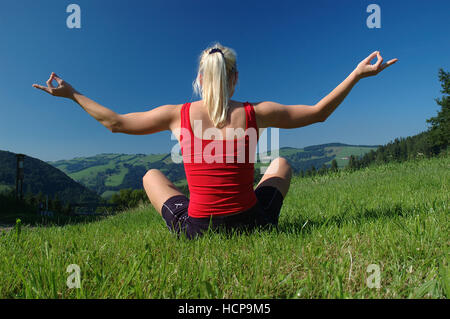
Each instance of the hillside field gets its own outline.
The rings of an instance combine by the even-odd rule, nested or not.
[[[163,221],[150,205],[127,211],[94,222],[55,226],[17,228],[0,234],[0,298],[345,298],[448,298],[450,291],[448,256],[449,250],[449,208],[450,160],[448,156],[375,166],[353,172],[345,170],[329,175],[294,179],[283,206],[278,229],[269,230],[227,237],[223,234],[209,233],[197,240],[179,239],[168,231]],[[69,289],[66,285],[68,274],[65,269],[71,264],[78,264],[81,270],[81,289]],[[370,287],[371,277],[370,264],[379,268],[380,288]]]
[[[183,165],[172,161],[170,154],[100,154],[92,157],[80,157],[69,160],[62,160],[48,163],[61,170],[73,179],[107,199],[120,190],[125,188],[142,189],[142,178],[149,169],[155,168],[160,170],[173,182],[180,187],[187,184]],[[339,143],[329,143],[301,148],[284,147],[279,150],[279,156],[285,157],[296,172],[309,169],[313,164],[317,170],[324,164],[330,167],[332,159],[336,159],[339,168],[346,166],[350,155],[360,156],[372,150],[376,150],[377,146],[366,146],[350,145]],[[261,165],[267,166],[267,164],[255,163],[257,174]]]

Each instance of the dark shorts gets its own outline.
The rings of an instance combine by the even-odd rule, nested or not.
[[[213,216],[210,218],[196,218],[188,216],[189,199],[184,195],[177,195],[170,198],[163,204],[162,211],[162,216],[165,221],[168,228],[179,235],[183,233],[190,239],[201,235],[209,229],[215,230],[234,231],[250,231],[256,228],[265,227],[277,226],[281,208],[283,203],[283,197],[281,193],[277,188],[270,186],[261,186],[254,191],[257,198],[257,203],[251,208],[246,211],[236,214],[225,216]]]

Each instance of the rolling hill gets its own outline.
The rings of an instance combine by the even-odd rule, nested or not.
[[[183,163],[177,164],[172,161],[170,154],[112,154],[108,153],[89,157],[79,157],[69,160],[61,160],[48,163],[61,170],[74,179],[103,197],[108,198],[117,191],[124,188],[141,189],[143,176],[147,170],[154,168],[161,170],[166,176],[178,186],[186,185]],[[332,160],[336,159],[339,167],[345,166],[350,155],[361,156],[378,146],[351,145],[336,143],[330,143],[301,148],[282,147],[279,151],[279,155],[287,158],[296,173],[309,169],[313,165],[318,169],[324,164],[329,166]],[[257,162],[255,174],[259,174],[258,168],[263,164]]]
[[[84,186],[75,181],[63,172],[53,166],[33,157],[25,156],[24,161],[24,185],[23,190],[24,194],[28,193],[37,194],[41,192],[45,195],[49,195],[52,199],[56,195],[61,201],[73,203],[80,202],[98,202],[101,198],[93,191],[88,189]],[[15,189],[16,177],[16,154],[8,151],[0,151],[0,192]]]

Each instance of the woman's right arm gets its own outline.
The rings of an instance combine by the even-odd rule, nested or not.
[[[297,128],[319,122],[324,122],[341,103],[359,80],[365,77],[376,75],[384,69],[397,61],[397,59],[393,59],[382,65],[383,60],[379,52],[375,51],[370,55],[359,63],[355,70],[350,73],[347,78],[330,93],[322,99],[315,105],[284,105],[274,102],[260,102],[255,109],[257,115],[258,127],[263,128],[267,127],[290,128]],[[379,61],[372,65],[371,62],[377,56]]]
[[[164,105],[145,112],[139,112],[124,114],[119,114],[103,106],[75,90],[71,85],[60,78],[53,72],[46,83],[46,87],[41,85],[33,84],[33,87],[40,89],[52,95],[71,99],[78,104],[89,114],[112,132],[115,133],[119,132],[127,134],[138,135],[150,134],[166,130],[173,129],[179,114],[179,109],[173,105]],[[56,88],[52,84],[53,79],[59,84]]]

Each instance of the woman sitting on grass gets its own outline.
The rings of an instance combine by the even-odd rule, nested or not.
[[[282,204],[289,188],[292,171],[287,161],[280,157],[273,160],[254,190],[254,155],[260,130],[268,127],[285,128],[296,128],[325,121],[344,99],[356,83],[362,78],[375,75],[398,60],[393,59],[383,64],[383,59],[378,51],[372,53],[359,64],[341,84],[315,105],[285,105],[269,101],[250,103],[231,100],[238,78],[235,51],[218,43],[203,51],[200,57],[198,74],[193,86],[203,100],[176,105],[164,105],[145,112],[119,114],[99,104],[78,92],[70,85],[52,72],[46,87],[36,84],[32,86],[55,96],[70,98],[112,132],[140,135],[169,130],[174,134],[180,143],[190,195],[190,200],[157,169],[150,169],[143,178],[143,185],[152,204],[164,219],[169,229],[179,234],[184,233],[189,238],[200,235],[209,228],[231,230],[251,230],[257,227],[277,225]],[[58,83],[57,87],[52,86],[53,79]],[[376,56],[378,62],[370,64]]]

